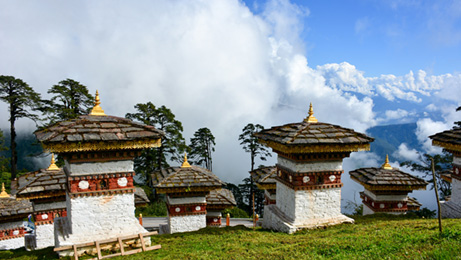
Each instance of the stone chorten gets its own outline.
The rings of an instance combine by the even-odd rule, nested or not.
[[[2,189],[0,195],[0,250],[6,250],[17,249],[25,246],[25,237],[26,231],[23,225],[23,219],[33,212],[32,203],[27,200],[18,200],[13,196],[9,195],[6,191],[3,182],[2,185]]]
[[[222,223],[222,211],[228,208],[232,208],[236,206],[236,202],[233,194],[230,190],[222,188],[223,189],[216,189],[211,191],[206,197],[207,208],[206,221],[206,226],[215,226],[219,227]]]
[[[410,193],[414,190],[425,190],[428,183],[422,179],[401,171],[397,168],[392,168],[389,163],[387,155],[385,162],[380,168],[362,168],[349,172],[350,175],[353,180],[364,186],[365,190],[360,193],[364,207],[363,210],[363,215],[378,213],[402,214],[412,209],[419,208],[420,204],[414,199],[408,197],[408,193]]]
[[[455,127],[453,129],[441,132],[431,136],[428,138],[432,139],[432,144],[443,148],[449,152],[453,154],[453,169],[451,174],[446,179],[451,180],[452,188],[452,192],[450,201],[443,202],[441,205],[441,211],[442,217],[447,218],[461,218],[461,127]],[[461,110],[461,107],[457,109],[457,110]]]
[[[330,124],[318,122],[313,113],[312,103],[309,110],[309,116],[299,123],[292,123],[267,129],[255,134],[260,142],[272,148],[274,152],[278,154],[277,162],[276,193],[276,204],[267,206],[263,220],[263,227],[287,233],[293,233],[300,229],[320,226],[337,224],[346,222],[350,223],[354,220],[341,214],[341,188],[343,184],[341,180],[343,158],[348,157],[350,153],[356,151],[369,150],[370,144],[374,139],[353,130]]]
[[[266,167],[255,169],[257,170],[250,171],[250,175],[252,176],[253,180],[258,188],[259,189],[264,191],[265,198],[264,203],[265,207],[268,205],[276,204],[276,183],[277,171],[277,167],[273,166],[268,166],[270,167]]]
[[[54,246],[54,219],[57,217],[67,217],[66,200],[66,175],[63,170],[57,167],[54,160],[54,155],[52,155],[51,165],[48,168],[28,173],[19,177],[12,183],[12,187],[18,200],[29,199],[32,203],[34,212],[35,228],[36,248],[39,249]]]
[[[113,238],[147,232],[134,216],[134,191],[133,178],[135,174],[133,168],[133,159],[140,154],[142,149],[157,147],[161,145],[160,139],[164,133],[153,127],[134,122],[129,119],[105,115],[100,105],[98,92],[96,92],[95,106],[89,115],[84,115],[77,118],[57,123],[46,128],[35,132],[36,137],[42,144],[45,150],[59,154],[65,161],[64,171],[67,177],[66,186],[67,217],[55,219],[55,246],[57,247]]]
[[[169,233],[169,234],[181,232],[194,231],[206,227],[207,204],[206,197],[211,191],[221,188],[225,183],[223,182],[209,170],[196,166],[192,166],[188,163],[186,154],[181,167],[170,167],[157,172],[152,175],[153,184],[158,194],[166,194],[166,200],[168,216],[168,224],[160,227],[160,233]]]

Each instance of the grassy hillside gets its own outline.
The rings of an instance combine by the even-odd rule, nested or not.
[[[413,219],[409,218],[381,215],[356,218],[356,224],[347,224],[313,230],[307,230],[291,235],[264,230],[259,228],[254,231],[241,226],[226,228],[208,228],[195,232],[167,235],[160,235],[153,238],[153,244],[161,244],[162,249],[113,259],[461,259],[461,221],[453,219],[443,220],[445,231],[441,237],[438,232],[437,219]],[[31,253],[21,250],[0,252],[0,259],[50,259],[54,256],[51,248]]]

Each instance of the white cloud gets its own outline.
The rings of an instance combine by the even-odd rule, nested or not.
[[[403,144],[400,144],[397,151],[395,153],[394,151],[394,156],[401,158],[404,161],[411,161],[416,162],[420,161],[420,155],[416,149],[409,149],[406,143],[401,143]]]

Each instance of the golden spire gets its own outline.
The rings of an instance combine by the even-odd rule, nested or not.
[[[94,106],[90,113],[90,115],[101,116],[105,116],[104,110],[100,107],[100,103],[101,104],[98,91],[96,91],[95,102],[94,101]]]
[[[391,165],[389,163],[388,155],[386,155],[385,163],[381,166],[382,169],[391,170],[393,169]]]
[[[55,171],[60,170],[58,166],[55,163],[54,153],[52,153],[51,163],[50,166],[46,169],[49,171]]]
[[[188,163],[187,158],[187,153],[185,153],[184,158],[183,165],[182,163],[181,168],[187,168],[192,166]]]
[[[5,187],[3,182],[2,185],[2,190],[0,194],[0,198],[8,198],[11,196],[6,192]]]
[[[314,117],[313,113],[314,115],[312,103],[310,103],[309,112],[309,116],[303,120],[305,121],[303,122],[312,123],[316,123],[319,121]]]

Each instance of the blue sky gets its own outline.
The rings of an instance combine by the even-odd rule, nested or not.
[[[345,61],[355,65],[359,70],[364,71],[366,76],[378,76],[382,74],[390,74],[401,75],[421,69],[433,74],[455,73],[461,71],[461,9],[461,4],[457,1],[381,1],[363,0],[353,1],[291,1],[304,10],[302,37],[309,64],[313,66],[322,65],[326,63],[339,63]],[[257,13],[261,11],[265,1],[251,1],[245,1],[250,9]]]

